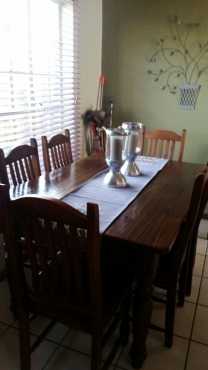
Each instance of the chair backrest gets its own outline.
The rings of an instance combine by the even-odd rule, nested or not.
[[[0,182],[8,185],[11,184],[16,185],[24,183],[24,182],[32,180],[40,176],[41,174],[39,159],[37,143],[36,139],[32,138],[30,141],[30,145],[22,145],[18,146],[11,150],[9,154],[5,158],[4,151],[0,148]]]
[[[182,223],[180,232],[179,232],[177,245],[181,255],[183,255],[185,249],[188,247],[189,243],[188,243],[192,237],[200,216],[201,208],[203,201],[204,194],[208,189],[208,177],[207,177],[205,172],[203,172],[198,174],[195,180],[193,188],[190,202],[186,218]]]
[[[178,161],[182,161],[183,160],[183,156],[185,144],[186,135],[186,131],[187,130],[183,129],[181,135],[178,134],[172,131],[162,130],[157,129],[159,130],[149,131],[151,132],[145,131],[145,145],[144,154],[150,156],[154,156],[158,157],[167,158],[171,160],[173,160],[175,151],[176,143],[179,143],[180,146],[179,151],[178,157]]]
[[[45,170],[46,172],[50,172],[52,169],[56,169],[64,167],[73,162],[72,154],[70,137],[70,133],[68,129],[66,129],[64,133],[65,134],[58,134],[54,136],[48,141],[47,137],[46,136],[42,136],[42,147],[44,164]]]
[[[70,206],[58,200],[33,197],[25,197],[9,202],[10,227],[10,231],[8,246],[8,259],[11,273],[10,280],[14,284],[13,289],[20,296],[33,303],[38,307],[44,307],[49,310],[52,301],[55,309],[66,309],[66,314],[78,314],[91,315],[101,310],[101,299],[102,295],[100,269],[100,251],[99,218],[98,206],[94,204],[87,204],[87,216],[81,213]],[[30,266],[31,276],[29,280],[24,267],[24,260],[26,256]],[[18,285],[23,292],[18,292]],[[24,244],[20,244],[24,238]],[[23,299],[20,305],[24,304]]]
[[[203,217],[203,216],[206,205],[208,201],[208,166],[206,166],[204,170],[204,183],[203,187],[202,192],[199,209],[195,225],[194,229],[194,233],[196,234],[197,237],[198,229],[201,220]]]
[[[102,128],[97,128],[96,125],[92,125],[88,127],[86,133],[86,150],[88,155],[93,154],[91,153],[105,152],[106,142],[106,134],[104,129]]]
[[[206,181],[205,182],[206,177],[206,173],[201,173],[196,177],[193,189],[190,203],[186,220],[186,227],[188,231],[188,232],[192,232],[199,217],[201,208],[203,201],[204,194]]]

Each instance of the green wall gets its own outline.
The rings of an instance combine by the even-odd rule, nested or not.
[[[162,90],[161,85],[154,81],[147,71],[151,67],[148,62],[155,48],[156,41],[169,35],[170,22],[168,20],[170,16],[176,15],[184,22],[200,22],[200,26],[194,31],[194,35],[190,45],[194,47],[196,41],[208,41],[208,2],[204,0],[131,0],[103,0],[103,71],[109,80],[104,94],[114,98],[115,103],[114,124],[116,125],[126,120],[138,120],[142,122],[149,128],[162,128],[171,129],[179,132],[184,128],[188,130],[185,152],[185,160],[195,162],[207,162],[208,156],[208,72],[201,80],[202,88],[198,99],[198,103],[195,111],[184,111],[179,107],[176,96]]]

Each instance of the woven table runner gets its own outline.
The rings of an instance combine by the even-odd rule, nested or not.
[[[142,175],[137,177],[131,177],[125,176],[129,186],[125,188],[111,188],[104,184],[104,178],[108,170],[106,170],[91,179],[76,190],[65,197],[62,200],[82,212],[86,214],[86,203],[95,203],[99,205],[100,225],[100,233],[103,233],[111,224],[128,206],[142,191],[148,184],[164,167],[168,161],[167,159],[139,156],[136,161],[141,171]]]

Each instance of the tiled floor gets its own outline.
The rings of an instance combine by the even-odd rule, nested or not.
[[[193,290],[191,297],[188,297],[184,308],[177,308],[174,343],[172,349],[168,349],[163,346],[163,334],[154,331],[150,331],[148,339],[148,357],[142,369],[147,370],[196,370],[199,366],[201,370],[208,370],[208,253],[207,255],[208,247],[207,240],[198,238],[196,266],[194,271]],[[90,337],[79,332],[72,331],[60,324],[57,324],[40,347],[36,350],[32,356],[32,370],[90,370]],[[17,328],[9,309],[9,297],[7,283],[3,281],[0,285],[0,370],[19,370],[18,343],[18,335]],[[129,363],[128,352],[128,348],[124,348],[117,356],[110,370],[128,369],[132,369]],[[32,322],[31,329],[31,342],[35,337],[42,329],[47,322],[45,319],[39,318]],[[162,324],[164,316],[164,308],[159,304],[154,306],[152,321],[156,324]],[[203,229],[203,236],[207,236]]]

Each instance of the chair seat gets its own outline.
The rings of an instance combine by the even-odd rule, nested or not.
[[[169,253],[169,254],[160,257],[159,265],[155,279],[154,284],[154,285],[162,289],[168,289],[168,285],[170,281],[170,280],[174,278],[173,276],[174,266],[173,267],[174,262],[173,253]],[[179,265],[177,269],[180,273],[186,254],[184,252],[182,256],[181,254]],[[174,253],[174,248],[173,251]]]

